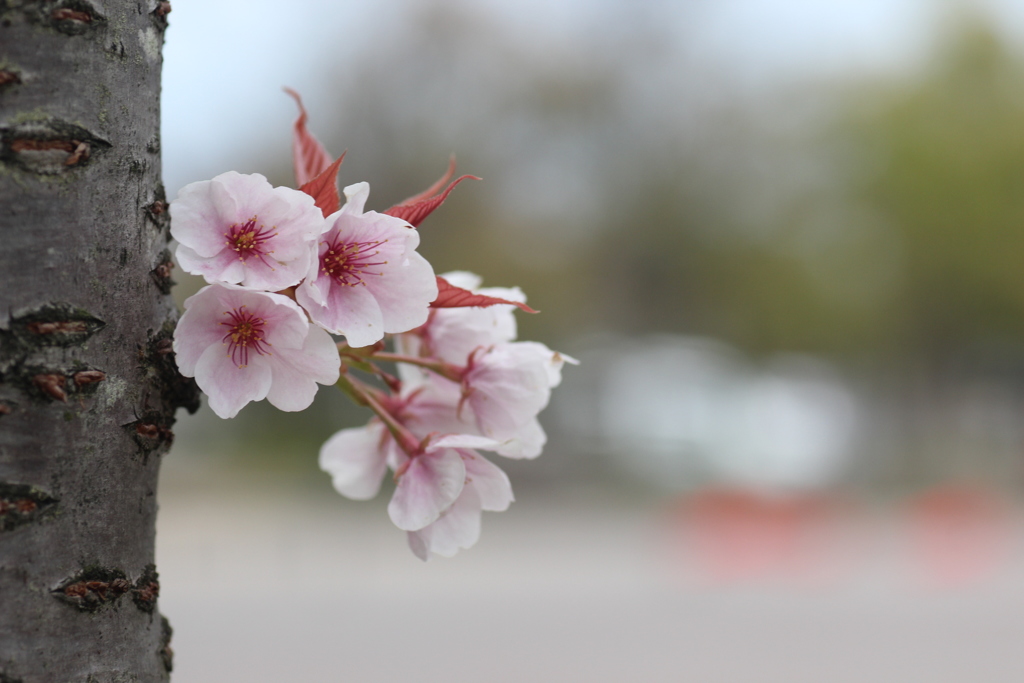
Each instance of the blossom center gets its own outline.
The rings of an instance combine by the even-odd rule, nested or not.
[[[226,245],[238,254],[243,263],[248,257],[256,257],[263,261],[263,256],[274,252],[265,249],[267,241],[278,234],[272,229],[268,229],[261,224],[257,226],[256,216],[241,224],[233,224],[225,234]]]
[[[321,269],[341,285],[346,286],[366,285],[363,279],[364,275],[384,275],[378,271],[370,271],[366,269],[388,264],[386,260],[376,261],[375,257],[379,254],[378,248],[388,240],[344,243],[336,238],[327,243],[328,247],[326,252],[321,255]]]
[[[270,343],[266,341],[264,329],[266,325],[265,319],[256,316],[245,310],[247,306],[243,305],[238,308],[224,313],[230,320],[219,323],[229,329],[222,341],[229,346],[228,353],[237,367],[243,368],[248,365],[250,348],[260,355],[269,354]]]

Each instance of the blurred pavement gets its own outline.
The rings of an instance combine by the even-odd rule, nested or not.
[[[157,553],[161,583],[160,609],[173,623],[176,683],[291,681],[554,683],[747,681],[788,683],[1020,681],[1024,675],[1024,559],[1016,542],[998,565],[949,585],[923,580],[905,533],[911,528],[892,515],[861,513],[834,527],[835,537],[816,573],[711,576],[695,553],[703,547],[672,502],[628,498],[597,489],[548,491],[529,489],[506,514],[485,514],[481,543],[456,557],[421,563],[408,551],[401,533],[387,519],[384,499],[358,505],[320,491],[307,494],[285,482],[246,481],[200,467],[197,460],[176,452],[164,463]],[[1005,530],[1020,538],[1021,514],[1013,513]]]

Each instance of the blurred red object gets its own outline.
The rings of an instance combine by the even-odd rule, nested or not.
[[[699,571],[707,577],[721,581],[742,581],[766,579],[819,579],[828,573],[833,557],[831,542],[838,536],[840,522],[847,507],[845,501],[827,494],[771,494],[739,489],[716,489],[700,492],[681,502],[674,511],[674,526],[682,531],[685,555],[692,555]]]
[[[974,582],[988,577],[1004,564],[1007,558],[1012,536],[1008,506],[994,493],[966,485],[950,485],[924,492],[908,502],[907,509],[912,553],[916,568],[927,583],[934,585],[951,586]]]

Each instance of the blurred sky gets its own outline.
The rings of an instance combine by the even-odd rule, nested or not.
[[[894,318],[884,316],[896,272],[905,265],[895,217],[875,218],[888,205],[835,201],[826,184],[855,195],[858,156],[833,154],[832,127],[865,99],[857,86],[875,75],[909,93],[936,60],[937,45],[985,13],[1012,53],[1024,34],[1024,4],[1010,0],[669,0],[571,2],[487,0],[379,0],[373,3],[308,0],[283,7],[267,0],[176,3],[165,47],[163,143],[167,192],[173,198],[182,185],[230,170],[265,173],[276,183],[291,182],[287,164],[295,105],[280,89],[289,85],[304,94],[313,130],[334,154],[349,148],[341,183],[370,180],[378,203],[427,185],[449,151],[488,182],[464,186],[445,207],[445,229],[431,230],[422,250],[439,271],[462,267],[483,272],[489,284],[520,284],[546,314],[521,319],[521,332],[572,354],[590,353],[576,341],[606,331],[629,334],[621,343],[656,373],[667,371],[640,336],[657,332],[712,337],[752,354],[798,352],[847,351],[845,361],[889,344]],[[628,443],[655,432],[634,414],[664,414],[676,431],[663,448],[679,463],[682,445],[700,442],[683,429],[692,411],[680,402],[687,377],[673,375],[659,395],[645,382],[632,412],[616,401],[629,393],[612,370],[593,392],[584,377],[616,367],[623,349],[611,347],[571,372],[565,390],[556,392],[548,424],[555,428],[562,400],[580,407],[597,395],[604,397],[568,443],[584,443],[580,436],[610,428]],[[1017,286],[986,290],[953,280],[948,299],[974,310]],[[936,324],[974,325],[974,318],[941,311],[932,322],[926,300],[918,338],[933,338]],[[838,414],[822,422],[806,411],[807,439],[770,440],[780,452],[799,453],[819,422],[845,423]],[[299,431],[312,435],[346,426],[332,406]],[[725,464],[736,446],[716,437],[694,452]],[[731,398],[716,413],[725,435],[744,422]],[[912,207],[909,222],[932,236],[937,225],[927,210]],[[744,396],[765,380],[767,366],[740,373]],[[862,246],[868,257],[845,262],[836,234]],[[777,401],[761,398],[753,411],[778,424]],[[967,140],[992,117],[986,110],[967,130],[943,134]],[[1007,421],[1007,460],[1020,439],[1013,416]],[[759,448],[740,458],[756,469],[772,460]],[[953,229],[970,232],[976,216],[956,214]],[[927,272],[907,277],[922,292],[934,286]],[[691,468],[681,468],[676,480],[702,484]],[[193,291],[199,281],[182,275],[178,295]],[[743,429],[749,443],[766,443],[761,429]],[[846,396],[855,390],[837,377],[831,385]],[[287,430],[286,421],[267,416],[271,431]],[[936,165],[958,169],[963,159],[954,155]],[[860,382],[869,374],[848,365],[846,374]],[[913,307],[895,314],[897,324],[914,318]],[[822,454],[820,471],[839,471],[823,464],[844,459]],[[944,257],[936,259],[937,278],[946,279]],[[883,312],[876,319],[859,315],[860,307]],[[575,457],[586,458],[598,447],[588,443]],[[925,112],[932,119],[945,110],[942,102]],[[229,428],[253,429],[244,416]],[[1010,399],[1002,412],[1014,416],[1017,404]],[[970,192],[951,209],[974,203]],[[692,342],[676,339],[673,354]],[[596,418],[602,410],[620,420]]]
[[[414,0],[376,0],[372,2],[300,0],[284,6],[272,0],[206,0],[175,3],[164,52],[163,141],[166,187],[171,198],[186,183],[207,178],[234,167],[242,154],[261,147],[275,156],[288,155],[288,126],[295,116],[294,104],[279,89],[286,85],[301,91],[321,131],[333,124],[315,116],[331,99],[328,64],[340,64],[361,54],[387,53],[396,28],[418,3]],[[934,28],[965,7],[990,7],[1001,29],[1018,38],[1024,33],[1024,4],[1011,0],[829,0],[693,0],[674,2],[667,0],[621,1],[479,0],[452,4],[494,16],[524,47],[539,52],[611,35],[634,14],[656,15],[658,24],[697,66],[728,75],[737,87],[769,87],[785,81],[851,70],[898,69],[922,58]]]

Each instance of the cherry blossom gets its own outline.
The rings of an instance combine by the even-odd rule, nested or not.
[[[303,311],[291,300],[279,294],[250,291],[231,285],[209,285],[185,301],[185,310],[176,329],[173,345],[179,369],[184,376],[195,377],[197,384],[208,395],[210,407],[221,418],[234,417],[247,403],[265,398],[273,405],[284,411],[300,411],[311,405],[319,384],[334,384],[339,378],[340,361],[335,343],[326,332],[309,324]]]
[[[513,342],[494,345],[472,355],[462,380],[464,401],[471,407],[479,429],[483,435],[500,440],[514,436],[522,429],[535,429],[530,423],[548,403],[551,389],[561,382],[561,367],[566,362],[576,363],[573,359],[553,351],[540,342]]]
[[[378,493],[389,462],[396,472],[397,485],[387,510],[395,526],[407,531],[410,548],[420,558],[426,560],[432,553],[452,557],[459,549],[471,547],[479,537],[481,511],[504,511],[514,499],[508,478],[502,470],[476,452],[477,448],[494,450],[499,444],[492,440],[477,436],[460,434],[428,438],[425,448],[411,456],[400,452],[381,422],[372,422],[365,427],[341,430],[324,443],[320,453],[320,467],[331,475],[334,488],[347,497],[360,500],[372,498]]]
[[[170,234],[178,241],[177,260],[186,272],[202,276],[210,283],[236,284],[252,290],[279,291],[298,284],[309,269],[311,244],[324,229],[324,219],[313,198],[302,192],[284,187],[272,187],[265,177],[258,174],[246,175],[231,171],[207,181],[192,183],[182,188],[170,207],[173,220]]]
[[[419,530],[436,521],[458,498],[465,484],[467,471],[464,459],[476,454],[470,448],[493,448],[498,444],[492,440],[472,435],[455,435],[428,438],[426,446],[408,456],[397,449],[388,433],[380,423],[371,423],[363,428],[341,430],[324,443],[320,455],[320,467],[331,475],[334,486],[341,494],[354,499],[369,499],[377,494],[389,461],[396,473],[397,485],[388,508],[389,516],[398,528],[408,531]]]
[[[370,189],[366,182],[345,187],[346,205],[327,218],[327,229],[318,239],[304,283],[296,290],[296,299],[307,311],[314,322],[331,332],[344,335],[350,347],[362,347],[379,341],[385,333],[404,332],[423,324],[427,320],[429,303],[437,296],[437,285],[433,270],[427,261],[415,251],[419,243],[419,233],[403,219],[363,209]]]
[[[396,347],[403,355],[434,358],[458,366],[470,366],[465,373],[464,388],[423,368],[406,363],[399,364],[399,375],[404,383],[403,394],[408,397],[403,406],[406,424],[420,437],[434,430],[485,435],[499,440],[498,454],[513,458],[533,458],[540,454],[546,441],[546,435],[535,415],[546,405],[546,393],[560,382],[560,368],[565,361],[576,362],[541,345],[514,345],[509,349],[493,350],[515,339],[517,332],[513,304],[432,310],[427,323],[412,332],[396,336]],[[525,302],[526,298],[519,288],[480,288],[481,278],[475,274],[459,271],[441,275],[451,284],[469,291],[512,301]],[[493,419],[493,402],[488,396],[492,393],[511,402],[521,415],[511,420]],[[503,380],[513,385],[512,393],[494,385]],[[530,390],[531,383],[523,384],[520,377],[524,372],[531,377],[535,391]],[[510,355],[519,357],[513,368],[508,368]],[[478,408],[484,413],[477,417]]]
[[[396,485],[387,512],[417,557],[450,556],[477,543],[483,511],[505,511],[514,500],[507,474],[477,451],[487,450],[512,459],[538,457],[547,439],[537,417],[561,379],[562,365],[577,362],[537,342],[517,342],[516,308],[534,314],[520,288],[482,287],[481,277],[461,270],[438,277],[420,253],[418,227],[468,175],[455,178],[454,156],[443,176],[427,189],[380,213],[364,209],[370,191],[367,182],[347,186],[342,207],[336,179],[345,154],[335,159],[307,128],[308,115],[298,94],[289,90],[300,111],[293,127],[293,158],[299,190],[272,186],[262,175],[231,172],[184,187],[171,205],[177,261],[185,271],[203,276],[209,285],[187,300],[172,343],[181,374],[195,379],[219,417],[233,418],[247,403],[264,399],[286,412],[309,407],[321,384],[334,384],[353,401],[375,413],[366,426],[339,430],[320,448],[319,463],[338,492],[357,501],[376,497],[390,469]],[[330,334],[345,335],[345,343],[335,343]],[[393,334],[393,348],[381,340]],[[394,373],[380,364],[396,363]]]
[[[463,399],[462,386],[457,383],[431,373],[421,376],[415,375],[416,383],[404,383],[401,396],[392,402],[394,413],[416,437],[422,438],[434,432],[468,434],[482,436],[472,405]],[[535,416],[514,430],[497,436],[493,431],[491,435],[499,441],[494,450],[499,455],[516,459],[531,459],[540,455],[547,439],[546,434]]]
[[[476,460],[483,460],[474,449],[478,448],[492,450],[498,445],[494,440],[472,435],[455,434],[429,439],[422,451],[400,460],[396,471],[398,482],[388,509],[392,521],[398,528],[408,531],[417,531],[436,521],[459,497],[466,483],[478,469],[486,475],[485,480],[489,485],[495,475],[491,469],[476,465]],[[511,498],[510,486],[508,493]]]
[[[457,499],[432,523],[421,529],[407,532],[409,546],[415,555],[426,562],[432,554],[450,557],[456,554],[459,549],[468,549],[476,543],[480,536],[482,511],[505,511],[514,500],[511,485],[505,473],[474,450],[457,449],[465,468],[465,483]]]

